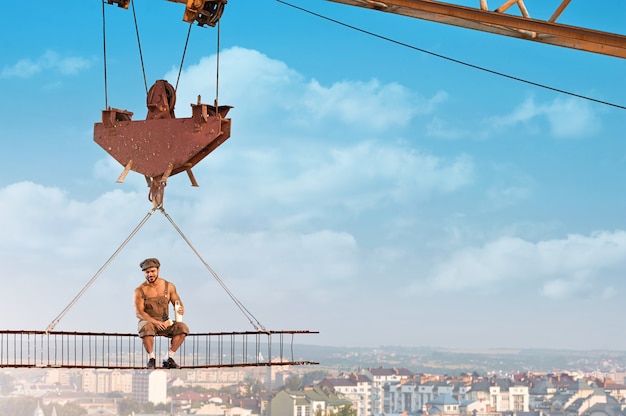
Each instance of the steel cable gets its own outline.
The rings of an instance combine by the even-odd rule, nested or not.
[[[135,27],[136,35],[137,39],[141,65],[146,93],[147,95],[148,93],[148,89],[146,75],[145,67],[143,57],[141,44],[140,39],[138,26],[135,8],[134,4],[134,0],[131,0],[131,4],[132,8]]]
[[[594,102],[626,110],[626,106],[605,101],[560,89],[521,78],[509,75],[476,65],[452,58],[423,49],[359,28],[328,17],[298,6],[294,5],[282,0],[276,0],[277,2],[320,18],[340,25],[356,31],[408,48],[459,64],[495,75],[549,90],[559,93]]]
[[[96,273],[75,297],[63,310],[48,326],[45,332],[48,333],[54,329],[54,328],[62,318],[69,310],[95,281],[135,235],[143,226],[151,216],[155,212],[156,208],[152,208],[149,212],[118,248],[114,253]]]
[[[218,283],[226,292],[234,302],[240,310],[247,318],[255,330],[263,331],[267,331],[265,328],[243,304],[225,284],[218,275],[202,257],[200,254],[169,215],[162,206],[159,209],[177,231],[207,269],[211,273]]]

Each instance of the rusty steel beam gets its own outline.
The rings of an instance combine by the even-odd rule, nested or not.
[[[134,370],[145,369],[148,357],[137,334],[124,333],[44,331],[14,330],[0,330],[0,368],[69,368],[120,369]],[[300,359],[294,355],[293,341],[295,336],[319,333],[303,330],[286,330],[284,331],[256,331],[193,333],[188,335],[176,354],[176,360],[182,369],[218,368],[229,367],[256,367],[317,365],[317,362]],[[155,353],[160,356],[169,349],[169,339],[164,337],[155,337]]]
[[[534,19],[529,16],[522,1],[510,1],[494,11],[486,10],[486,0],[480,0],[480,8],[474,8],[431,0],[327,0],[333,2],[381,11],[451,25],[568,48],[622,58],[626,58],[626,36],[619,34],[560,24],[555,22],[560,13],[567,7],[569,0],[564,0],[548,21]],[[513,3],[517,3],[523,16],[518,16],[504,13]]]

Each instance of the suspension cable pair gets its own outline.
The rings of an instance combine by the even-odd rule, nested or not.
[[[269,332],[243,304],[226,285],[211,266],[206,262],[198,251],[162,206],[157,207],[153,207],[105,263],[54,320],[47,327],[46,332],[48,333],[54,330],[54,328],[70,309],[99,277],[149,219],[157,209],[164,215],[179,234],[219,284],[225,291],[248,320],[255,330],[261,332]]]
[[[236,297],[204,259],[165,210],[163,206],[163,193],[167,177],[171,172],[171,168],[166,175],[156,178],[151,178],[149,199],[153,202],[153,207],[144,218],[113,254],[58,316],[48,325],[46,332],[51,332],[61,319],[95,281],[143,226],[157,209],[162,212],[200,260],[248,319],[256,331],[268,332],[263,326]],[[106,36],[105,2],[111,4],[111,0],[102,0],[103,7],[102,12],[104,65],[105,100],[106,109],[109,109],[108,102]],[[133,0],[129,0],[132,7],[135,27],[143,76],[147,95],[148,93],[145,68],[135,8]],[[219,62],[219,19],[217,19],[218,33],[217,73],[215,106],[214,111],[220,117],[220,109],[217,105],[218,97]],[[192,22],[190,22],[186,40],[180,64],[175,90],[176,90],[182,69],[190,35]],[[207,107],[198,103],[198,109],[202,114],[198,115],[202,120],[206,119]],[[123,176],[132,167],[132,159],[126,166]],[[115,121],[124,112],[113,111]],[[187,172],[191,175],[189,168]]]
[[[103,60],[105,108],[109,108],[108,101],[108,79],[107,56],[106,16],[105,9],[105,4],[112,2],[109,0],[102,0],[102,22],[103,44]],[[148,93],[148,86],[145,65],[143,57],[143,52],[134,2],[134,0],[130,0],[133,16],[135,32],[138,46],[138,50],[146,95]],[[217,30],[216,63],[216,79],[215,106],[218,107],[219,85],[220,44],[220,31],[221,19],[216,19]],[[194,22],[189,22],[189,26],[184,45],[174,90],[177,91],[178,86],[183,67],[192,28]]]

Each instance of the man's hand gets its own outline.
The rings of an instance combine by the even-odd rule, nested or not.
[[[157,330],[164,330],[168,328],[173,325],[173,321],[170,318],[169,320],[161,322],[157,321],[156,320],[154,324]]]

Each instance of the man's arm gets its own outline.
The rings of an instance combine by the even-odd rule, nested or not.
[[[179,308],[179,312],[182,316],[184,313],[184,306],[182,301],[180,297],[177,292],[176,288],[174,284],[170,282],[168,282],[169,286],[168,291],[170,295],[170,302],[175,308],[175,302],[178,301],[180,306]]]

